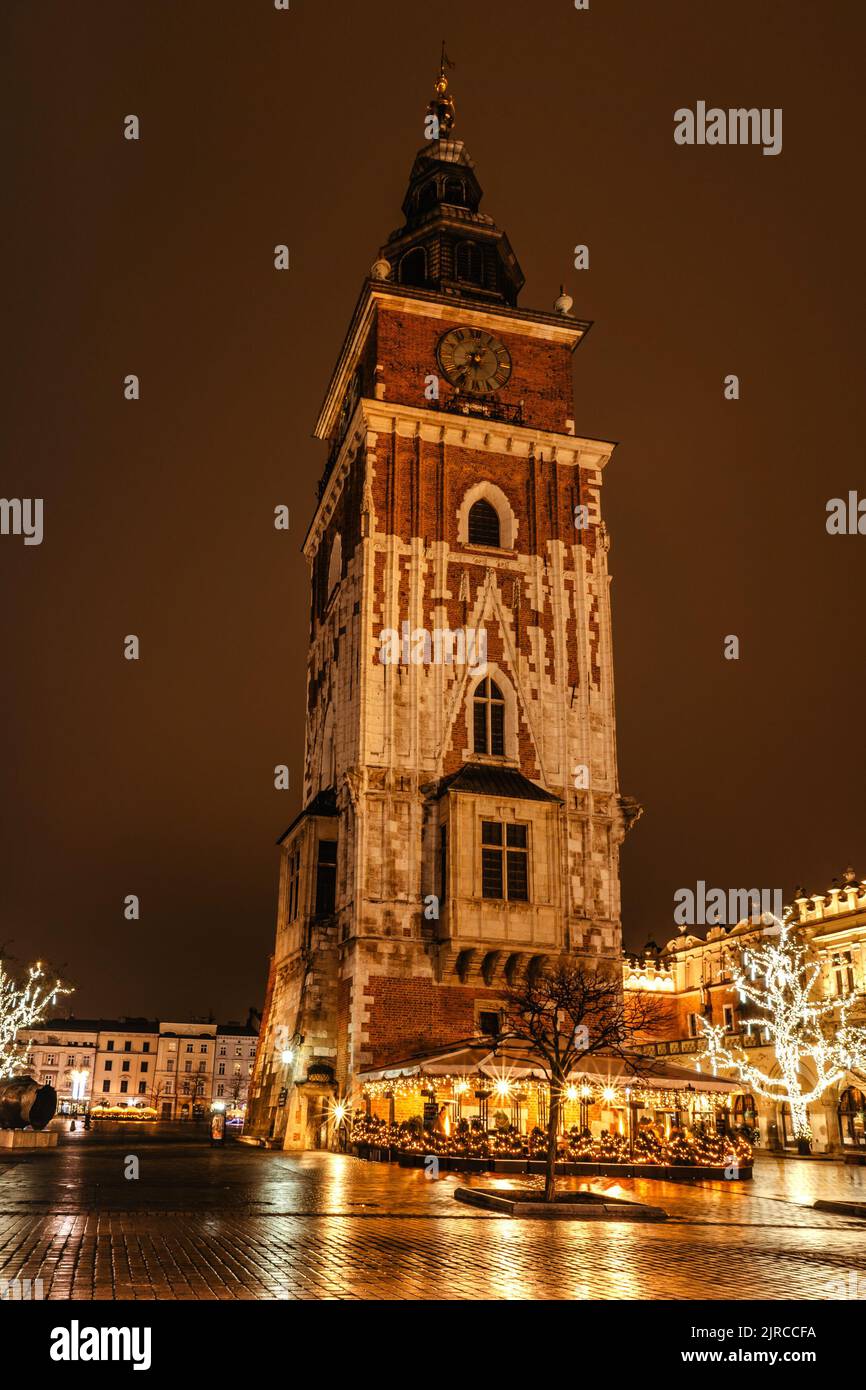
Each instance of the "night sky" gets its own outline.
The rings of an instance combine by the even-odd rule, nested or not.
[[[826,501],[866,487],[861,339],[863,210],[861,77],[866,6],[797,0],[684,5],[680,0],[517,3],[292,0],[287,14],[267,0],[5,0],[2,17],[6,363],[3,373],[3,496],[45,498],[44,544],[0,536],[3,802],[0,937],[18,958],[49,957],[76,986],[76,1014],[241,1017],[261,1002],[275,922],[276,840],[300,807],[308,604],[308,574],[300,549],[325,455],[310,433],[363,278],[399,213],[445,35],[459,123],[486,193],[483,206],[508,233],[527,278],[521,304],[549,310],[563,281],[593,329],[575,356],[578,434],[622,441],[605,476],[603,503],[610,534],[621,785],[647,808],[623,847],[624,925],[628,945],[671,937],[674,891],[695,884],[821,889],[850,862],[865,876],[862,730],[865,537],[826,534]],[[675,145],[673,112],[697,104],[783,108],[783,151]],[[273,270],[273,246],[290,246],[291,271]],[[573,270],[574,244],[590,246],[590,271]],[[141,921],[123,920],[127,893],[141,896]],[[289,534],[273,530],[273,508],[291,507]],[[273,789],[276,763],[290,764],[291,790]],[[123,400],[126,374],[141,376],[141,400]],[[140,636],[141,661],[122,659],[127,633]],[[726,374],[740,375],[741,400],[723,400]],[[723,659],[725,635],[740,636],[740,661]],[[140,116],[141,140],[122,138],[127,114]]]

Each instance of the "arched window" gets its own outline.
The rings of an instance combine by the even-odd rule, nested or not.
[[[468,519],[468,544],[492,547],[500,547],[500,525],[499,516],[496,510],[490,502],[484,498],[479,498],[470,509]]]
[[[422,186],[417,198],[417,205],[420,212],[433,206],[437,201],[438,194],[436,181],[434,178]]]
[[[498,685],[488,677],[481,681],[474,692],[473,701],[473,752],[497,756],[505,756],[505,706],[502,693]]]
[[[444,202],[451,205],[462,206],[465,204],[465,191],[463,181],[459,179],[450,178],[445,181],[444,192]]]
[[[426,282],[426,254],[423,248],[417,247],[405,254],[400,263],[400,282],[406,285],[415,286],[424,286]]]
[[[457,279],[481,285],[483,277],[483,261],[481,249],[478,245],[472,242],[462,242],[457,246],[456,261]]]

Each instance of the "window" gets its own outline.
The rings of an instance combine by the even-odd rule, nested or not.
[[[854,992],[854,976],[851,951],[842,951],[833,957],[833,966],[835,981],[835,991],[837,996],[842,996]]]
[[[499,1011],[487,1010],[483,1010],[479,1012],[478,1021],[478,1030],[482,1035],[495,1037],[498,1036],[501,1030],[501,1019]]]
[[[53,1066],[57,1065],[57,1054],[51,1053],[46,1053],[44,1057],[44,1065],[49,1066]]]
[[[102,1092],[105,1093],[109,1092],[110,1088],[110,1080],[104,1080],[102,1084]]]
[[[733,1033],[735,1030],[734,1006],[730,1005],[725,1005],[723,1009],[724,1029],[725,1033]]]
[[[320,918],[332,914],[335,908],[336,880],[337,842],[330,840],[320,840],[318,846],[318,859],[317,863],[315,915]]]
[[[440,899],[444,900],[447,896],[448,842],[448,829],[446,824],[439,827],[439,885]]]
[[[292,922],[297,917],[299,908],[300,866],[300,847],[293,850],[289,857],[288,866],[289,884],[288,897],[287,920]]]
[[[240,1075],[241,1071],[241,1064],[237,1062],[233,1064],[233,1072],[235,1076]]]
[[[113,1067],[113,1062],[111,1060],[104,1062],[104,1071],[108,1072],[112,1071]]]
[[[226,1056],[226,1046],[221,1046],[219,1050],[219,1056],[224,1057]]]
[[[527,825],[505,824],[501,822],[482,821],[482,897],[490,899],[506,899],[512,901],[528,901],[528,864]]]
[[[148,1053],[150,1050],[150,1041],[145,1041],[142,1046],[143,1053]]]
[[[128,1040],[124,1040],[124,1051],[129,1053],[132,1049],[132,1043]]]
[[[185,1061],[184,1065],[184,1069],[185,1073],[190,1073],[192,1070],[192,1061]]]
[[[468,544],[499,548],[501,544],[499,515],[491,503],[484,498],[480,498],[470,508],[468,518]]]
[[[220,1062],[218,1065],[217,1074],[220,1076],[224,1076],[226,1073],[226,1066],[225,1062]]]
[[[400,282],[406,285],[415,286],[422,286],[426,284],[426,255],[423,248],[417,247],[405,254],[400,263]]]
[[[76,1060],[74,1056],[67,1056],[67,1066],[70,1067],[74,1066]]]
[[[208,1049],[207,1044],[202,1044],[200,1047],[200,1054],[206,1054]]]
[[[193,1043],[186,1043],[186,1053],[193,1053]]]
[[[463,206],[465,203],[465,193],[464,184],[461,179],[449,178],[445,180],[444,191],[444,202],[456,206]]]
[[[251,1047],[249,1052],[249,1056],[251,1059],[255,1057],[255,1046]]]
[[[138,1085],[138,1095],[146,1095],[146,1082],[141,1081]]]
[[[126,1073],[130,1071],[130,1061],[122,1061],[122,1072]]]
[[[166,1068],[169,1073],[173,1072],[175,1064],[174,1059],[167,1059]]]
[[[699,1034],[699,1026],[698,1022],[699,1016],[697,1013],[689,1013],[687,1017],[688,1029],[688,1034],[690,1038],[696,1038]]]
[[[238,1058],[242,1056],[242,1049],[240,1045],[236,1045],[235,1054]]]
[[[114,1040],[108,1040],[106,1044],[106,1051],[114,1051]]]
[[[125,1080],[121,1080],[119,1088],[121,1094],[125,1094],[128,1093],[128,1080],[123,1079]]]
[[[330,552],[327,585],[327,599],[329,600],[341,581],[342,569],[342,547],[341,536],[338,532],[333,541]]]
[[[456,262],[457,279],[480,285],[483,280],[483,261],[481,248],[473,242],[464,242],[457,245]]]
[[[224,1093],[224,1087],[222,1084],[218,1084],[216,1089],[216,1093],[218,1097],[223,1097]]]
[[[505,708],[502,693],[498,685],[487,676],[476,688],[473,697],[473,746],[475,752],[495,756],[504,756],[505,750],[504,714]]]
[[[144,1061],[141,1065],[140,1069],[141,1073],[147,1073],[149,1068],[148,1062]]]

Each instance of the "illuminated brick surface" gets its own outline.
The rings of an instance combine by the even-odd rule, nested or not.
[[[622,1191],[663,1206],[672,1218],[664,1225],[513,1221],[459,1205],[452,1195],[457,1178],[451,1174],[434,1183],[415,1171],[323,1153],[296,1155],[231,1147],[223,1154],[202,1145],[139,1145],[140,1180],[123,1179],[123,1158],[132,1147],[89,1143],[30,1160],[0,1165],[0,1278],[42,1278],[47,1298],[106,1299],[630,1299],[851,1298],[851,1278],[866,1297],[866,1246],[863,1221],[816,1213],[807,1206],[818,1196],[866,1202],[866,1170],[833,1164],[760,1160],[753,1185],[692,1187],[667,1183],[623,1183]]]

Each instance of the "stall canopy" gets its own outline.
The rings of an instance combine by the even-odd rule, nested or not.
[[[357,1078],[360,1086],[402,1081],[417,1078],[419,1082],[458,1075],[486,1077],[493,1081],[506,1076],[513,1081],[533,1081],[546,1084],[545,1067],[530,1045],[520,1042],[504,1042],[491,1046],[491,1040],[480,1042],[476,1039],[455,1044],[448,1048],[417,1055],[381,1068],[364,1070]],[[622,1088],[635,1085],[648,1089],[732,1092],[742,1088],[739,1083],[673,1065],[666,1059],[637,1053],[628,1059],[598,1055],[584,1058],[573,1070],[569,1079]]]

